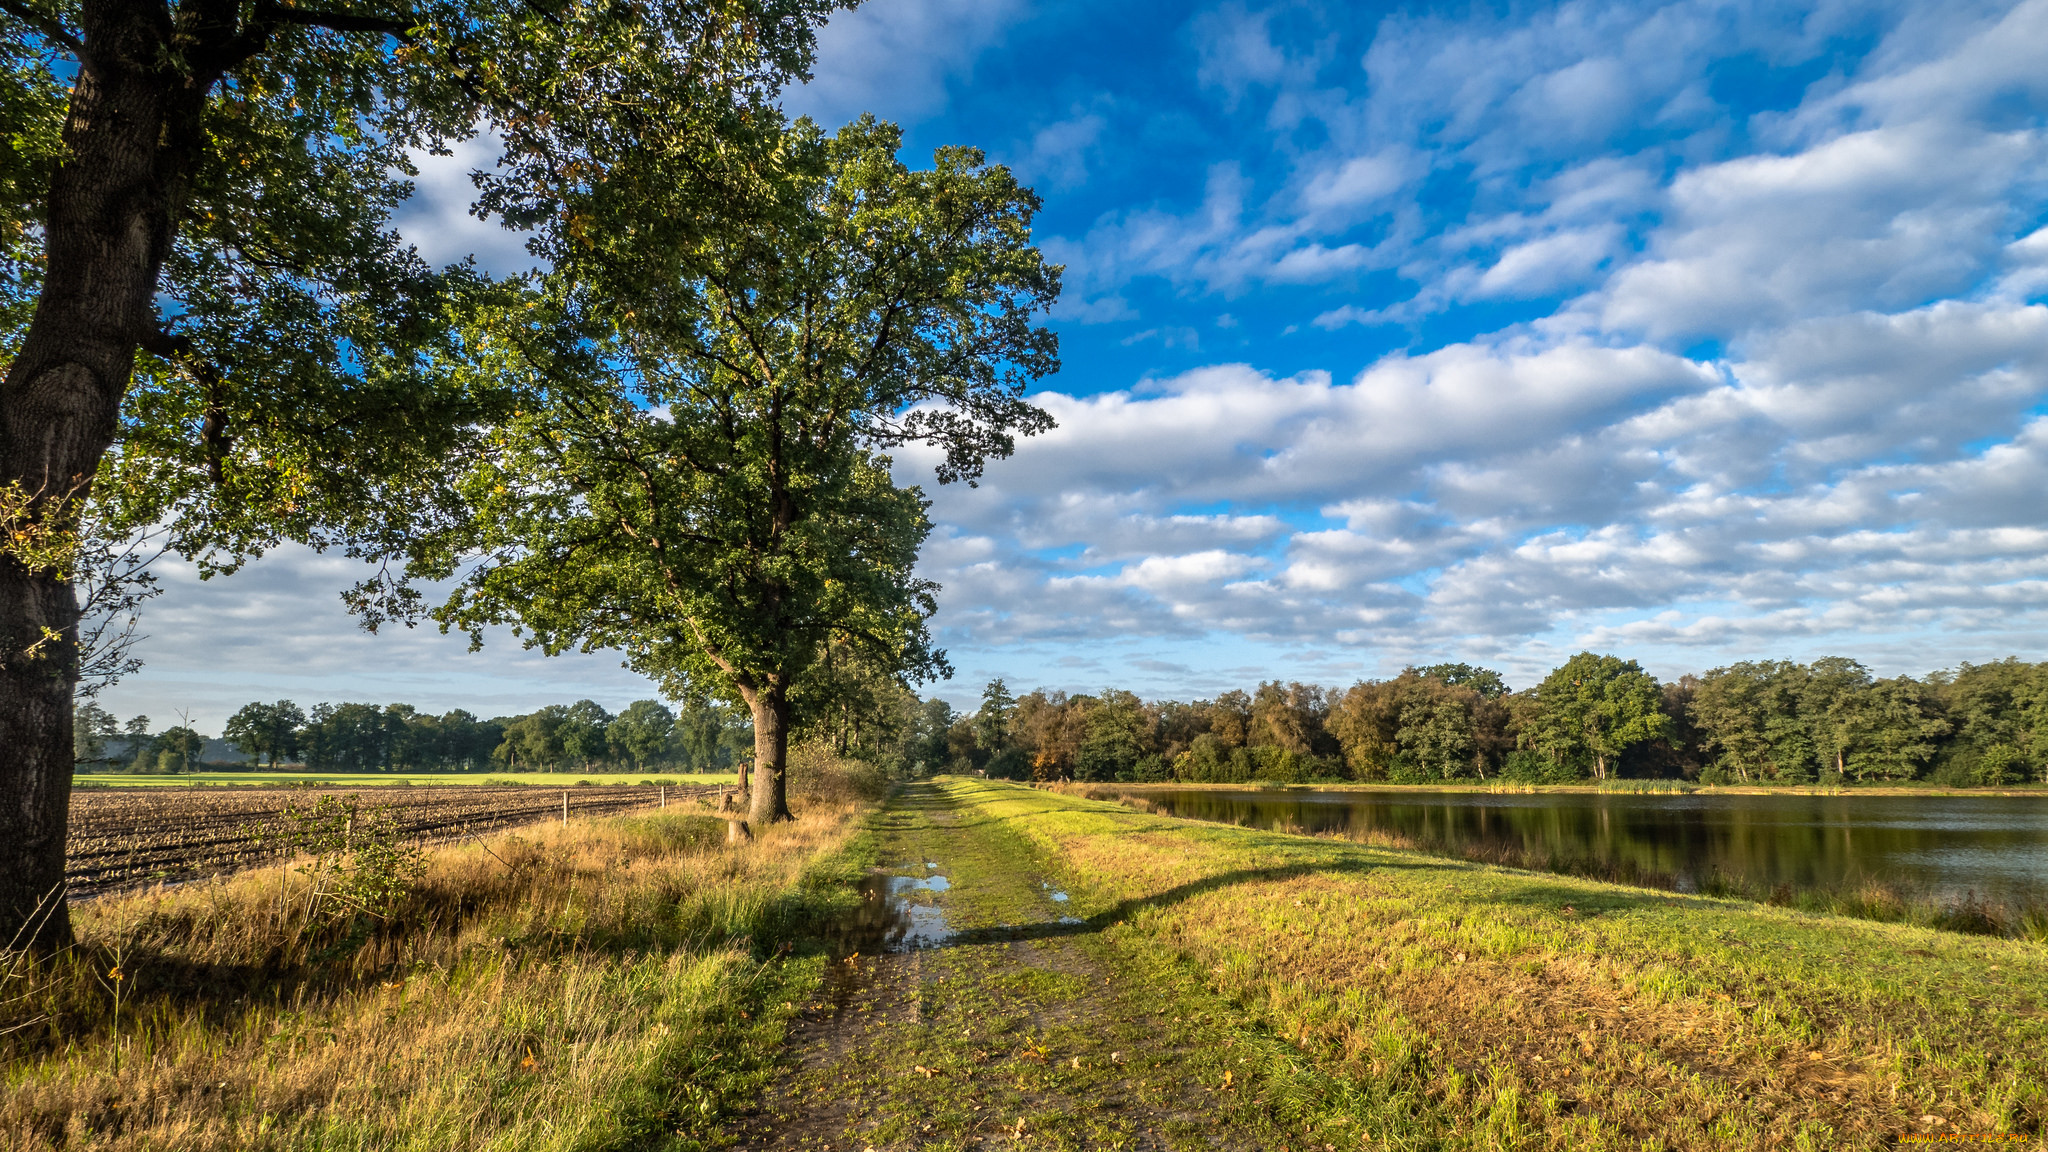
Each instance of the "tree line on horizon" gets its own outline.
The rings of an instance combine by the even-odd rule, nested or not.
[[[289,766],[331,772],[499,772],[664,770],[697,773],[729,772],[752,752],[752,727],[744,711],[716,702],[696,702],[673,708],[657,700],[636,700],[615,716],[593,700],[547,706],[525,714],[482,719],[461,708],[436,716],[406,704],[320,703],[307,710],[287,700],[246,704],[227,721],[221,737],[247,759],[230,767]],[[136,716],[122,724],[94,702],[81,703],[74,726],[77,762],[139,773],[178,773],[196,768],[207,739],[186,723],[153,734],[149,716]]]
[[[1413,783],[1500,780],[1546,783],[1632,778],[1684,779],[1705,783],[1815,783],[1927,780],[1950,786],[2010,785],[2048,779],[2048,664],[2003,660],[1911,677],[1878,678],[1852,658],[1747,661],[1662,683],[1633,661],[1583,651],[1530,688],[1514,692],[1496,671],[1457,663],[1408,668],[1394,678],[1361,681],[1344,690],[1279,680],[1197,701],[1147,701],[1121,688],[1083,695],[1042,689],[1014,697],[1000,678],[987,686],[979,710],[957,715],[942,700],[925,703],[916,758],[924,764],[1012,779],[1209,783],[1341,781]]]

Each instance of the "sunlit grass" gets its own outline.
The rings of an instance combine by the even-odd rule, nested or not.
[[[1353,843],[1162,818],[1119,806],[996,784],[952,782],[960,801],[1032,839],[1112,945],[1196,974],[1260,1036],[1266,1105],[1321,1146],[1597,1148],[1871,1147],[1909,1130],[2042,1133],[2048,1106],[2048,950],[2043,945],[1536,873]]]
[[[856,868],[841,852],[853,830],[854,805],[811,803],[798,823],[761,829],[754,844],[728,848],[722,819],[677,811],[535,829],[433,854],[424,880],[387,922],[321,916],[302,876],[280,869],[84,905],[77,913],[80,945],[49,965],[15,959],[0,990],[0,1055],[5,1068],[0,1144],[10,1148],[534,1148],[693,1146],[763,1082],[793,1002],[815,979],[818,959],[778,958],[778,942],[801,938],[850,901]]]

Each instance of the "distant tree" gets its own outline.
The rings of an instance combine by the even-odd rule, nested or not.
[[[606,729],[606,740],[612,756],[641,768],[671,759],[674,751],[676,715],[668,708],[656,700],[640,700],[630,704]]]
[[[160,768],[178,772],[189,772],[204,746],[204,737],[188,726],[181,725],[172,727],[155,739],[154,748],[158,755]]]
[[[897,671],[843,638],[829,639],[820,658],[811,664],[793,685],[789,696],[794,738],[822,741],[838,755],[873,759],[886,757],[911,724],[917,700]]]
[[[1708,749],[1714,754],[1713,769],[1743,783],[1762,778],[1770,767],[1769,706],[1766,690],[1768,675],[1766,668],[1751,661],[1709,671],[1702,678],[1690,704],[1691,717]]]
[[[1636,662],[1582,651],[1546,677],[1536,690],[1538,709],[1531,724],[1521,733],[1522,743],[1561,764],[1581,755],[1593,760],[1596,779],[1606,779],[1611,762],[1631,746],[1668,734],[1671,720],[1662,711],[1660,686]]]
[[[254,702],[244,706],[228,720],[223,733],[224,738],[254,760],[260,761],[267,756],[271,767],[275,769],[280,759],[296,753],[301,728],[306,722],[306,717],[296,704],[287,699],[273,704]]]
[[[1419,699],[1403,708],[1397,737],[1402,751],[1409,754],[1428,776],[1446,779],[1462,776],[1475,769],[1477,745],[1470,704],[1453,693],[1446,692],[1429,699]],[[1484,768],[1476,768],[1478,775],[1484,777]]]
[[[87,700],[76,704],[73,726],[74,763],[85,763],[104,759],[108,739],[116,734],[117,723],[114,717],[97,703]]]
[[[607,710],[593,701],[585,699],[577,702],[563,711],[557,733],[563,757],[585,769],[604,761],[609,751],[607,731],[614,718]]]
[[[922,701],[918,709],[914,726],[906,751],[906,757],[914,772],[925,773],[944,770],[949,760],[947,741],[948,734],[956,719],[952,706],[943,699],[933,698]]]
[[[1392,761],[1400,749],[1399,737],[1402,713],[1406,705],[1400,685],[1391,681],[1360,681],[1347,690],[1333,705],[1326,726],[1336,739],[1351,773],[1358,780],[1386,779]]]
[[[678,750],[683,762],[691,771],[720,772],[733,770],[736,765],[750,758],[753,748],[751,723],[746,710],[722,702],[698,699],[685,702],[678,714],[676,729]]]
[[[1250,722],[1246,743],[1251,746],[1269,746],[1300,754],[1318,754],[1336,750],[1335,741],[1324,732],[1329,706],[1326,691],[1318,686],[1293,682],[1284,686],[1274,681],[1261,684],[1253,695],[1250,708]]]
[[[129,719],[123,727],[123,733],[132,738],[148,738],[151,734],[151,719],[145,715],[138,715]]]
[[[978,771],[986,758],[979,744],[972,716],[961,716],[956,718],[946,733],[947,766],[950,771],[960,773]]]
[[[1129,691],[1110,689],[1102,694],[1087,718],[1087,735],[1078,752],[1073,778],[1084,781],[1108,781],[1133,771],[1144,753],[1143,710],[1139,698]]]
[[[543,771],[558,765],[568,756],[561,731],[569,710],[562,705],[549,705],[528,714],[511,719],[504,727],[502,742],[493,756],[517,771]]]
[[[1470,688],[1486,699],[1497,699],[1510,695],[1510,690],[1497,671],[1462,663],[1443,663],[1409,669],[1421,677],[1439,681],[1449,686]]]
[[[975,716],[976,733],[978,745],[992,756],[998,756],[1010,749],[1014,743],[1012,729],[1017,704],[1002,678],[998,677],[990,682],[983,691],[981,707]]]
[[[1251,743],[1253,712],[1251,695],[1241,690],[1234,690],[1220,694],[1208,707],[1209,719],[1208,731],[1225,747],[1243,747]]]
[[[1939,738],[1949,733],[1951,726],[1938,712],[1938,701],[1927,687],[1907,676],[1876,681],[1860,694],[1853,712],[1854,742],[1846,763],[1849,774],[1861,780],[1880,779],[1910,779],[1917,775],[1934,755]]]
[[[1821,763],[1838,778],[1848,773],[1847,759],[1858,730],[1859,702],[1872,684],[1871,673],[1855,660],[1841,657],[1825,657],[1810,664],[1798,701],[1799,713],[1809,733],[1810,744]]]

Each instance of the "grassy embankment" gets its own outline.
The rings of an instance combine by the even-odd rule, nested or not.
[[[1808,912],[2048,943],[2048,906],[2038,898],[1965,895],[1961,898],[1894,879],[1870,877],[1839,885],[1771,886],[1736,876],[1712,874],[1684,885],[1687,892],[1792,907]],[[1362,832],[1324,833],[1359,840],[1374,847],[1412,851],[1525,870],[1542,871],[1625,885],[1665,889],[1679,889],[1676,876],[1644,870],[1634,859],[1610,859],[1589,855],[1552,855],[1538,848],[1493,841],[1476,843],[1414,837],[1385,828]],[[1139,808],[1157,811],[1147,793],[1160,787],[1143,785],[1055,784],[1053,790],[1094,800],[1120,800]],[[1221,792],[1244,792],[1249,786],[1261,793],[1288,790],[1286,786],[1195,785]],[[1643,792],[1657,789],[1609,787],[1576,791]],[[1478,790],[1424,787],[1422,791],[1450,792]],[[1535,791],[1527,787],[1507,786],[1494,791]],[[1290,833],[1307,834],[1302,828],[1281,828]],[[1355,786],[1348,791],[1363,792],[1375,789]]]
[[[50,966],[16,960],[0,974],[0,1145],[9,1148],[376,1148],[380,1149],[692,1147],[763,1083],[795,1000],[817,983],[821,957],[775,959],[779,942],[801,938],[851,905],[861,868],[855,805],[812,803],[799,823],[763,830],[755,844],[728,849],[723,820],[682,810],[530,830],[428,855],[425,875],[385,921],[309,909],[307,878],[273,868],[210,884],[92,902],[75,911],[81,944]]]
[[[955,781],[947,786],[971,819],[1019,834],[1128,971],[1194,977],[1183,1016],[1212,996],[1243,1064],[1230,1091],[1257,1094],[1264,1113],[1318,1147],[1593,1148],[1874,1147],[1912,1130],[2043,1134],[2048,1113],[2048,949],[2038,943],[1977,937],[1511,870],[1335,841],[1171,820],[1112,805],[999,784]]]
[[[73,776],[74,787],[147,787],[208,786],[283,787],[301,784],[318,787],[356,787],[390,785],[439,786],[481,785],[496,786],[530,785],[561,788],[585,783],[595,786],[646,784],[678,785],[734,784],[736,774],[539,772],[533,773],[333,773],[253,770],[249,771],[211,771],[164,775],[121,773],[81,773]]]

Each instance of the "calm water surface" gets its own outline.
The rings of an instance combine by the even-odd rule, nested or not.
[[[1431,850],[1528,861],[1537,866],[1593,865],[1629,877],[1691,891],[1716,874],[1751,886],[1836,887],[1873,879],[1956,897],[1970,890],[1985,898],[2048,894],[2048,797],[1591,794],[1478,794],[1146,789],[1125,798],[1166,815],[1262,828],[1340,834],[1362,839],[1391,834]]]

